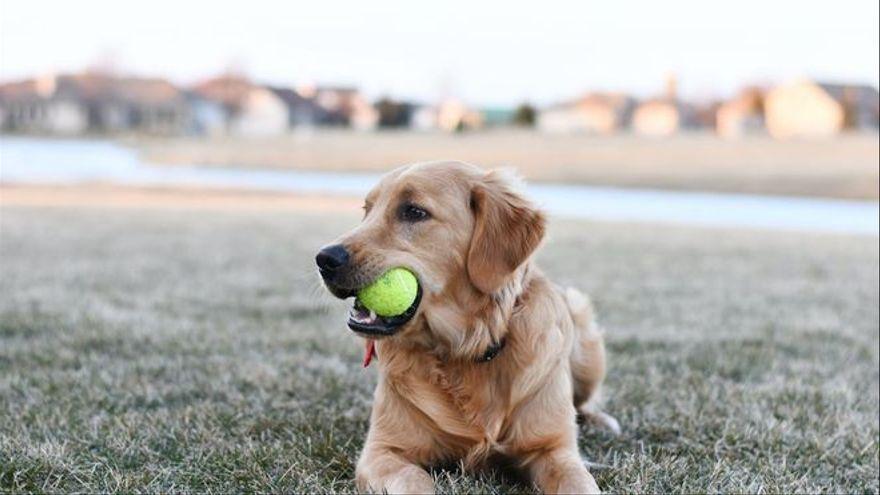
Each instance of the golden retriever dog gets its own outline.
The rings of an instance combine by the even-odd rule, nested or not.
[[[421,287],[414,303],[403,315],[387,318],[376,315],[355,301],[347,325],[366,342],[365,366],[375,354],[379,370],[368,434],[356,468],[357,489],[368,492],[433,493],[433,481],[425,467],[459,462],[468,469],[478,469],[499,458],[514,462],[545,493],[595,493],[600,490],[584,463],[577,447],[576,414],[617,431],[617,421],[596,409],[595,402],[605,374],[605,354],[602,334],[596,325],[588,298],[572,288],[563,289],[550,282],[530,259],[545,233],[545,216],[517,191],[508,175],[457,162],[434,162],[405,166],[388,173],[366,197],[361,225],[321,250],[315,259],[327,289],[338,298],[348,298],[392,267],[405,267],[415,274]]]

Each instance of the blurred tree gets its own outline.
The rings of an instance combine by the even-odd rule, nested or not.
[[[412,113],[413,113],[413,106],[406,103],[395,101],[386,97],[384,97],[375,104],[376,109],[379,113],[379,127],[388,128],[397,128],[409,126]]]
[[[523,103],[516,108],[513,119],[514,124],[519,126],[528,127],[534,126],[536,117],[536,109],[528,103]]]

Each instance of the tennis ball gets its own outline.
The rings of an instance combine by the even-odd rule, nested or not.
[[[405,312],[413,303],[417,296],[418,282],[415,276],[408,270],[404,268],[394,268],[389,270],[372,283],[359,291],[357,297],[363,306],[381,316],[396,316]]]

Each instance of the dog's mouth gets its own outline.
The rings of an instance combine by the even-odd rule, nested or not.
[[[393,335],[404,325],[414,317],[420,303],[422,295],[421,287],[418,287],[415,300],[406,311],[399,315],[387,317],[379,316],[375,312],[368,309],[356,298],[350,311],[349,318],[347,323],[350,329],[360,334],[373,338],[379,338]]]

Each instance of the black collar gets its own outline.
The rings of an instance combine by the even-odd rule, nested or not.
[[[488,362],[492,360],[502,351],[506,344],[506,338],[502,338],[499,342],[491,344],[483,355],[476,359],[476,363],[484,363]]]

